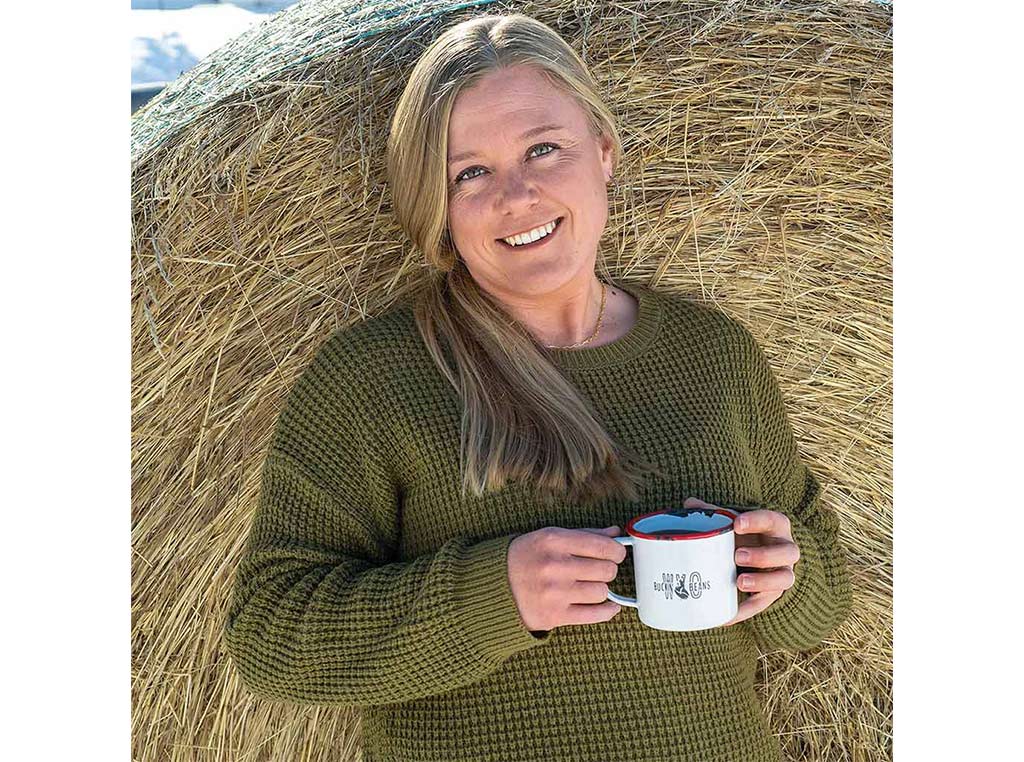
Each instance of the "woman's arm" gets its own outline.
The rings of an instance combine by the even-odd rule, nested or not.
[[[807,650],[818,645],[847,618],[851,605],[851,585],[846,559],[839,541],[839,521],[836,513],[821,503],[819,482],[800,458],[780,387],[764,353],[748,330],[742,325],[747,369],[751,389],[749,431],[750,440],[761,479],[763,508],[785,514],[791,521],[793,538],[800,551],[800,558],[794,566],[795,582],[776,602],[741,624],[749,627],[762,649]]]
[[[296,383],[277,422],[274,437],[262,470],[261,492],[249,539],[238,568],[225,633],[226,644],[245,686],[262,698],[308,704],[361,706],[403,702],[472,684],[496,670],[510,655],[548,641],[527,631],[512,595],[507,572],[507,549],[515,534],[478,541],[455,535],[435,552],[406,562],[392,562],[400,529],[397,522],[402,494],[389,466],[381,419],[355,370],[363,363],[327,343]]]

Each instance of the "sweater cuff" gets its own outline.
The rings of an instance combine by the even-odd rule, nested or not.
[[[463,639],[472,651],[500,661],[516,653],[550,641],[552,631],[530,631],[523,621],[512,593],[508,571],[508,548],[517,535],[511,534],[478,543],[469,548],[457,566],[453,583],[453,595],[456,611],[455,616]]]

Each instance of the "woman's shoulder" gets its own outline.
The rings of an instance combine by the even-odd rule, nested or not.
[[[689,338],[700,340],[714,346],[720,345],[723,341],[736,348],[749,349],[751,344],[757,345],[753,333],[744,320],[737,316],[732,308],[716,302],[706,300],[696,294],[685,291],[671,291],[660,289],[656,292],[664,307],[664,319],[676,332]]]
[[[331,399],[342,397],[359,398],[363,401],[384,398],[390,375],[404,372],[411,349],[415,347],[416,326],[411,309],[406,301],[402,300],[376,312],[353,321],[333,331],[315,347],[295,382],[292,397]]]
[[[334,331],[324,343],[323,349],[339,355],[339,359],[358,362],[371,362],[383,355],[386,359],[407,351],[415,343],[416,327],[410,300],[402,298],[391,305],[357,319]]]

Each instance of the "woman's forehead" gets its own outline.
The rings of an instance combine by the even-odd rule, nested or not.
[[[527,106],[551,111],[555,114],[570,110],[575,101],[563,89],[554,85],[544,74],[528,68],[516,67],[511,69],[496,70],[488,73],[458,94],[453,105],[452,121],[472,121],[474,117],[485,117],[495,114],[506,115],[513,114]]]

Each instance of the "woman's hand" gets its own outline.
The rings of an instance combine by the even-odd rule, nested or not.
[[[795,580],[793,566],[800,558],[799,549],[793,540],[790,520],[785,514],[769,510],[754,510],[741,513],[734,523],[737,566],[759,568],[768,571],[739,573],[736,586],[743,592],[752,593],[749,597],[741,601],[736,616],[721,626],[729,626],[747,619],[764,610],[781,597],[783,593],[793,585]],[[692,497],[684,501],[684,508],[718,509],[718,507]]]
[[[621,606],[608,598],[608,583],[617,577],[618,567],[626,557],[626,548],[614,539],[622,534],[618,527],[572,529],[550,526],[514,538],[509,546],[507,560],[510,586],[523,623],[531,632],[548,631],[558,626],[590,624],[608,621],[619,613]]]

